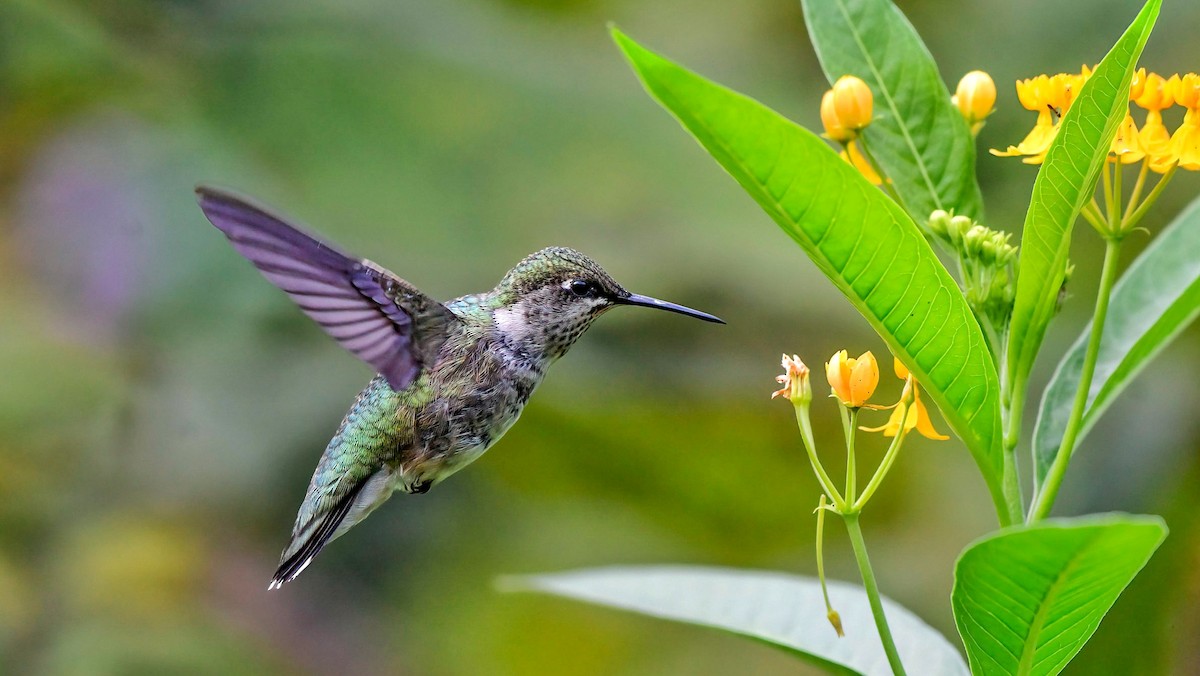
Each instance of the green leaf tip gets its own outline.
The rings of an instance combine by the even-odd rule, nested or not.
[[[1064,117],[1035,180],[1021,240],[1020,266],[1010,332],[1007,381],[1018,389],[1023,388],[1055,311],[1058,295],[1063,282],[1074,224],[1083,205],[1091,198],[1118,127],[1128,110],[1128,92],[1136,64],[1158,15],[1161,0],[1149,0],[1081,89],[1076,100]]]

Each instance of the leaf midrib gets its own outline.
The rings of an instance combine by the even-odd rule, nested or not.
[[[861,36],[850,16],[843,0],[836,0],[838,8],[844,18],[855,43],[868,66],[895,120],[902,119],[889,89],[884,82],[883,77],[862,41]],[[919,170],[926,189],[939,209],[944,208],[941,197],[931,179],[923,157],[910,136],[906,125],[900,124],[899,129]]]
[[[1074,572],[1085,551],[1093,546],[1100,534],[1095,532],[1086,539],[1076,550],[1066,565],[1062,568],[1048,589],[1031,623],[1018,667],[1017,674],[1024,675],[1031,674],[1038,644],[1038,636],[1043,628],[1049,612],[1056,598],[1060,592],[1065,578]]]

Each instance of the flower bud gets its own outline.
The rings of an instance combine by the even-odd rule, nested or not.
[[[953,217],[950,221],[949,230],[950,239],[952,243],[956,248],[961,247],[964,237],[967,232],[973,225],[973,220],[966,216],[961,215]]]
[[[1130,89],[1129,100],[1134,101],[1142,97],[1145,89],[1147,78],[1147,74],[1145,68],[1139,68],[1134,72]]]
[[[989,239],[989,233],[986,227],[976,224],[971,226],[969,230],[963,235],[964,249],[968,258],[977,258],[981,256],[984,242]]]
[[[830,609],[827,614],[827,618],[830,623],[839,637],[843,637],[845,636],[840,616],[840,614],[835,610]]]
[[[950,214],[942,209],[938,209],[932,212],[927,223],[927,230],[933,235],[941,239],[947,239],[948,235],[950,220]]]
[[[855,132],[842,126],[837,114],[834,104],[834,94],[832,89],[825,92],[822,98],[820,109],[820,114],[826,137],[840,143],[846,143],[854,138]]]
[[[954,99],[956,105],[969,124],[973,124],[986,118],[993,112],[997,94],[994,82],[986,72],[976,70],[968,73],[959,81]]]
[[[869,350],[856,358],[849,358],[846,350],[841,350],[833,356],[826,366],[827,379],[833,391],[833,395],[844,405],[851,408],[861,407],[873,394],[878,383],[878,366],[874,356]]]
[[[842,127],[854,131],[860,130],[870,124],[873,112],[873,96],[871,91],[864,81],[857,77],[850,75],[840,77],[833,86],[832,104],[838,120]]]

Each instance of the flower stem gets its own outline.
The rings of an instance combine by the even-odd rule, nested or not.
[[[1127,232],[1133,229],[1157,199],[1178,168],[1178,164],[1175,164],[1162,176],[1143,202],[1134,210],[1132,214],[1123,219],[1122,226],[1122,230]]]
[[[895,676],[906,676],[906,672],[902,664],[888,625],[860,526],[857,512],[843,515],[873,615],[888,661]]]
[[[1112,208],[1108,215],[1109,217],[1108,221],[1111,232],[1120,232],[1122,221],[1122,217],[1121,202],[1123,197],[1122,188],[1122,165],[1118,162],[1113,162],[1113,180],[1111,200]]]
[[[1109,167],[1114,164],[1106,160],[1102,170],[1102,182],[1105,199],[1105,208],[1106,222],[1111,223],[1114,218],[1114,214],[1117,210],[1114,200],[1113,183],[1112,173]]]
[[[1026,521],[1030,523],[1046,518],[1054,503],[1077,439],[1086,407],[1097,360],[1111,292],[1116,276],[1121,242],[1119,238],[1109,238],[1107,242],[1093,322],[1075,399],[1058,452],[1047,474],[1044,484],[1035,498]]]
[[[872,477],[857,500],[852,503],[851,511],[860,511],[869,500],[882,482],[895,460],[907,434],[907,426],[903,423],[907,415],[907,408],[900,418],[902,422],[900,428]],[[901,402],[900,406],[907,406]]]
[[[1105,232],[1105,220],[1099,209],[1094,203],[1084,205],[1079,214],[1098,232],[1102,234]]]
[[[1141,167],[1128,203],[1123,216],[1123,221],[1127,222],[1137,205],[1143,189],[1149,166],[1150,159],[1148,156],[1142,161]]]
[[[842,496],[836,489],[832,481],[820,461],[817,455],[810,422],[805,408],[796,407],[796,417],[802,440],[814,471],[823,490],[839,511],[846,509],[846,503]]]
[[[823,564],[823,536],[825,512],[827,508],[826,496],[822,493],[817,510],[816,545],[816,559],[818,576],[827,611],[827,616],[839,637],[843,637],[844,633],[839,616],[833,608],[829,598]]]
[[[860,409],[855,408],[850,411],[848,419],[843,415],[843,420],[848,423],[846,429],[847,463],[845,497],[847,503],[851,504],[855,502],[857,490],[855,443],[858,417]]]

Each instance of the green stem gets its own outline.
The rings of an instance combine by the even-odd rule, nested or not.
[[[847,461],[845,498],[848,503],[853,504],[856,499],[857,487],[855,445],[857,422],[860,409],[856,408],[850,410],[848,424],[846,431]]]
[[[1109,214],[1108,224],[1111,232],[1119,232],[1122,221],[1122,215],[1121,202],[1123,197],[1122,190],[1122,166],[1118,161],[1113,163],[1113,180],[1111,200],[1112,208]]]
[[[888,625],[860,526],[857,513],[843,515],[870,605],[877,629],[894,676],[906,676],[906,672],[902,664]]]
[[[1013,383],[1010,390],[1011,397],[1008,412],[1007,426],[1004,434],[1003,445],[1006,453],[1012,453],[1019,442],[1020,437],[1026,385],[1022,379]]]
[[[1102,181],[1105,200],[1105,210],[1106,222],[1111,223],[1116,209],[1113,198],[1112,181],[1112,173],[1110,169],[1111,162],[1106,159],[1102,171]]]
[[[993,495],[999,526],[1004,527],[1013,525],[1023,522],[1024,503],[1015,461],[1015,449],[1019,441],[1021,428],[1021,419],[1025,395],[1025,383],[1021,381],[1008,384],[1008,405],[1002,408],[1002,417],[1007,424],[1002,441],[1002,455],[1003,463],[1001,496]],[[1007,369],[1002,369],[1003,373],[1007,374]],[[1006,377],[1004,382],[1009,383]]]
[[[1131,215],[1124,219],[1121,225],[1123,232],[1129,232],[1143,218],[1145,214],[1157,199],[1178,168],[1178,164],[1175,164],[1166,172],[1147,196],[1145,200],[1135,209]]]
[[[827,610],[827,616],[839,637],[845,636],[840,622],[840,618],[833,609],[829,598],[823,564],[823,536],[825,512],[827,508],[826,503],[826,496],[822,494],[817,508],[816,553],[817,570],[822,592]]]
[[[1086,407],[1097,360],[1111,292],[1116,278],[1121,240],[1113,237],[1107,242],[1093,322],[1077,391],[1061,444],[1040,491],[1034,500],[1027,521],[1031,523],[1045,518],[1052,508],[1075,446]]]
[[[897,456],[901,446],[907,434],[907,427],[902,423],[907,414],[906,410],[898,432],[885,454],[874,474],[859,497],[853,503],[850,511],[855,512],[861,511],[878,488],[889,471]]]
[[[1080,210],[1080,215],[1099,233],[1103,236],[1106,231],[1106,224],[1105,219],[1098,208],[1093,204],[1087,204]]]
[[[833,503],[839,511],[846,509],[846,502],[836,488],[820,461],[816,451],[810,422],[806,410],[796,406],[796,416],[803,443],[814,471],[823,490]]]
[[[1149,158],[1148,156],[1143,159],[1131,196],[1124,213],[1123,217],[1123,221],[1128,221],[1137,204],[1142,192],[1149,167]]]

